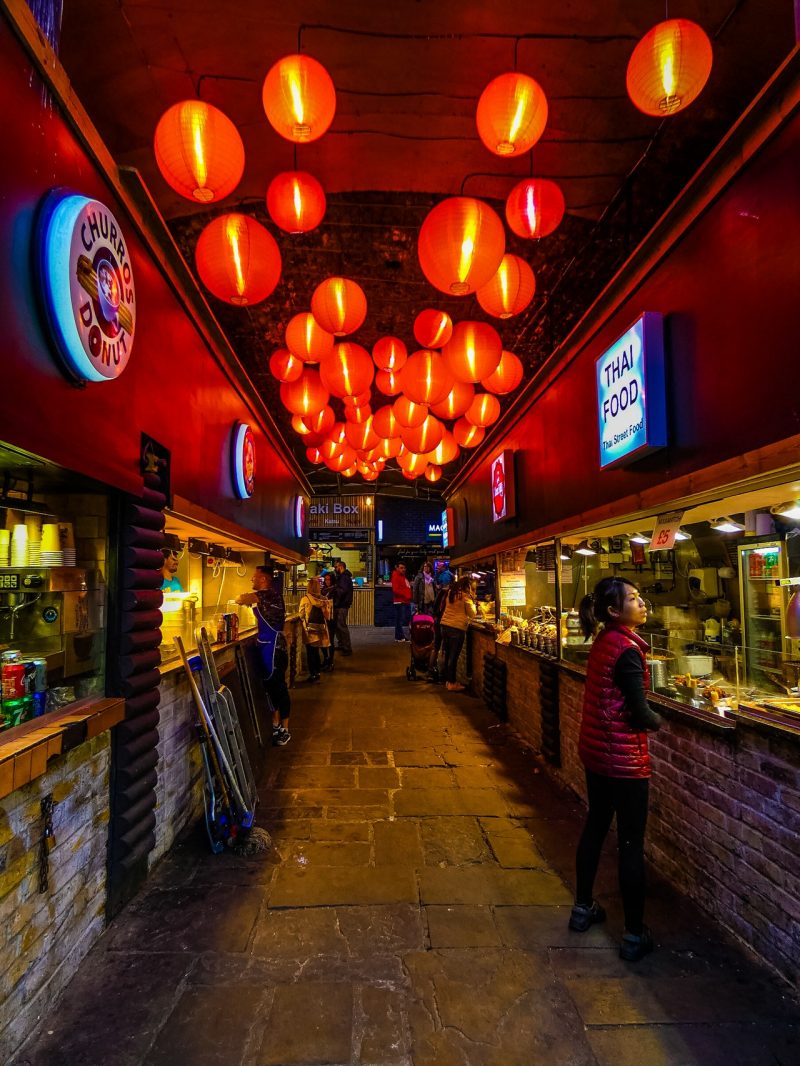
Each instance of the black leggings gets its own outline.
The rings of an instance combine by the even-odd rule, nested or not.
[[[269,698],[273,708],[278,712],[280,718],[283,722],[290,717],[291,701],[286,681],[286,672],[288,665],[288,655],[286,650],[282,648],[277,648],[274,657],[273,672],[269,678],[263,678],[264,689]]]
[[[594,879],[598,868],[602,847],[615,813],[617,820],[619,869],[619,882],[623,905],[626,929],[635,936],[642,933],[645,891],[644,840],[648,812],[649,778],[628,779],[608,777],[586,770],[589,809],[585,826],[578,846],[576,863],[577,879],[576,903],[588,905],[592,904]]]

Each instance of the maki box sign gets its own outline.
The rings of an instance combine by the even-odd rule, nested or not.
[[[361,496],[350,495],[346,496],[313,497],[308,508],[308,529],[364,527],[374,527],[374,505],[372,496]]]
[[[646,312],[608,349],[595,362],[599,437],[599,456],[601,469],[630,464],[667,444],[663,317],[660,313]]]

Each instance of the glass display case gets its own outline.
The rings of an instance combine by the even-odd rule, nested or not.
[[[548,542],[499,554],[498,586],[499,592],[499,622],[502,629],[509,632],[508,642],[553,656],[558,654],[559,617],[557,577],[557,545],[553,542]]]

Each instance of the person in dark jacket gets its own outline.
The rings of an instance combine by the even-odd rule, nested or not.
[[[619,859],[619,882],[626,922],[619,955],[626,961],[637,961],[653,949],[653,937],[643,920],[645,896],[644,842],[651,770],[647,732],[659,729],[660,719],[647,703],[646,694],[650,682],[646,656],[650,646],[635,632],[647,619],[646,607],[635,586],[620,577],[604,577],[591,595],[584,597],[579,610],[582,629],[587,638],[596,634],[589,656],[578,751],[586,773],[589,812],[576,854],[576,901],[569,920],[570,929],[581,933],[607,916],[592,894],[602,847],[614,816],[617,820]]]
[[[330,616],[327,622],[330,643],[328,648],[323,649],[323,662],[321,670],[329,672],[334,671],[334,652],[336,623],[335,614],[335,601],[336,585],[334,572],[326,571],[323,576],[321,593],[323,597],[331,601],[331,609]]]
[[[353,601],[353,582],[352,575],[343,561],[339,560],[335,566],[335,576],[334,610],[336,639],[338,648],[344,656],[352,655],[351,639],[347,622],[347,616]]]

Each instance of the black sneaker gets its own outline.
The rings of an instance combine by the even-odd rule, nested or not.
[[[652,934],[648,926],[643,926],[641,935],[637,936],[626,931],[623,935],[619,953],[619,957],[625,961],[634,962],[638,961],[654,950],[654,943]]]
[[[283,727],[279,727],[277,730],[273,730],[273,744],[279,746],[285,746],[291,740],[291,735],[288,730]]]
[[[606,912],[598,902],[594,900],[590,906],[583,904],[576,904],[572,909],[568,925],[570,930],[578,932],[586,932],[592,925],[604,922],[606,918]]]

